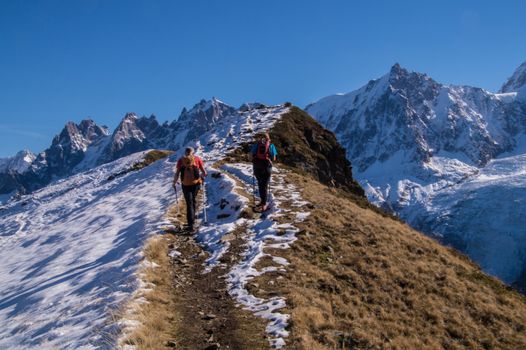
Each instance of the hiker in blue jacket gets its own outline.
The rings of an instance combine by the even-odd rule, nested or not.
[[[268,188],[272,171],[272,162],[276,160],[277,152],[275,145],[270,142],[270,137],[268,133],[264,133],[259,137],[259,141],[252,146],[251,151],[253,166],[253,171],[258,183],[260,198],[261,202],[256,206],[255,211],[265,212],[269,207],[267,202],[268,196]]]

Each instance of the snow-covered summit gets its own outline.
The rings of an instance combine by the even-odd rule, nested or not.
[[[25,172],[30,166],[33,161],[35,160],[36,156],[31,152],[27,150],[23,150],[18,152],[15,156],[11,157],[4,158],[0,158],[0,173],[14,172],[21,174]]]
[[[72,152],[81,151],[85,151],[91,142],[99,137],[107,135],[108,132],[106,128],[96,125],[94,121],[90,119],[85,119],[79,124],[72,122],[67,123],[61,133],[54,138],[52,142],[52,147],[59,147],[63,149],[66,149]]]
[[[480,88],[440,84],[424,74],[409,71],[396,64],[391,69],[389,73],[379,79],[370,81],[366,86],[347,94],[328,96],[306,107],[306,110],[324,125],[340,136],[340,140],[347,149],[349,157],[360,170],[364,171],[375,162],[388,159],[400,150],[409,155],[409,160],[422,163],[428,162],[430,157],[444,152],[462,154],[464,160],[473,165],[485,164],[491,159],[502,153],[511,151],[519,144],[518,139],[526,130],[526,120],[523,116],[523,107]]]
[[[35,159],[25,177],[20,179],[21,183],[19,184],[25,191],[38,188],[55,178],[70,174],[72,169],[83,159],[85,153],[91,144],[96,143],[108,135],[107,127],[99,126],[91,119],[86,119],[77,124],[73,122],[68,122],[60,133],[54,137],[50,147],[39,154]]]
[[[134,113],[127,113],[123,119],[112,134],[111,139],[106,147],[100,157],[99,163],[110,161],[132,153],[146,149],[149,146],[146,140],[151,133],[153,133],[160,127],[154,115],[149,118],[144,117],[140,118]]]
[[[517,68],[513,74],[503,85],[500,91],[502,93],[517,92],[526,88],[526,61]]]
[[[132,153],[150,148],[158,148],[177,149],[191,140],[198,137],[207,131],[212,129],[223,117],[232,115],[237,113],[236,109],[227,105],[216,98],[209,100],[202,100],[196,104],[189,110],[184,108],[179,118],[169,123],[160,124],[154,115],[147,117],[139,117],[134,113],[127,113],[113,133],[106,147],[101,152],[98,164],[104,163]]]
[[[186,121],[198,124],[201,123],[210,123],[217,122],[222,116],[232,114],[236,109],[226,104],[217,98],[213,97],[211,100],[207,100],[203,99],[192,107],[190,110],[184,109],[178,119],[179,122]]]

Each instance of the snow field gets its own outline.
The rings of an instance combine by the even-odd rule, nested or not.
[[[152,234],[156,233],[172,197],[170,182],[173,159],[163,159],[138,172],[131,172],[108,182],[108,176],[126,169],[143,158],[144,151],[60,181],[21,199],[7,204],[0,218],[0,322],[3,326],[0,330],[0,349],[99,349],[114,348],[114,335],[118,330],[116,326],[107,322],[113,311],[137,289],[145,288],[134,278],[142,256],[141,252],[145,240]]]

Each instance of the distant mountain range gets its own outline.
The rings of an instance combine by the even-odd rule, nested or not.
[[[154,148],[177,149],[191,140],[211,129],[220,120],[222,116],[229,115],[251,108],[257,108],[262,104],[244,105],[237,109],[229,106],[217,99],[202,100],[189,110],[183,109],[178,119],[170,123],[159,124],[154,115],[146,117],[139,117],[133,113],[127,113],[116,129],[110,134],[107,127],[97,125],[92,119],[83,120],[78,124],[69,121],[60,133],[54,137],[50,147],[37,155],[27,151],[22,151],[13,157],[0,159],[0,194],[6,198],[16,193],[27,193],[43,187],[54,180],[68,176],[143,150]]]
[[[498,94],[474,87],[441,84],[425,74],[409,71],[396,63],[387,74],[350,93],[329,96],[307,106],[306,110],[321,123],[336,134],[354,168],[355,176],[365,189],[370,200],[396,213],[416,228],[437,236],[444,242],[466,252],[487,271],[525,290],[526,286],[526,154],[526,61],[515,72],[503,85]]]

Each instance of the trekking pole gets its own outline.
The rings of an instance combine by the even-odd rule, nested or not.
[[[204,220],[205,224],[207,224],[207,220],[206,205],[206,184],[203,180],[203,206]]]
[[[271,186],[270,188],[271,180],[271,176],[269,176],[269,180],[267,186],[267,196],[269,200],[269,203],[273,203],[273,197],[271,197]]]
[[[252,180],[253,188],[253,193],[252,191],[253,196],[254,208],[256,205],[256,198],[255,193],[256,189],[255,182],[255,177],[253,174],[252,178],[253,182]]]
[[[176,199],[177,216],[180,216],[180,210],[178,202],[180,201],[178,199],[177,184],[175,184],[174,187]]]

